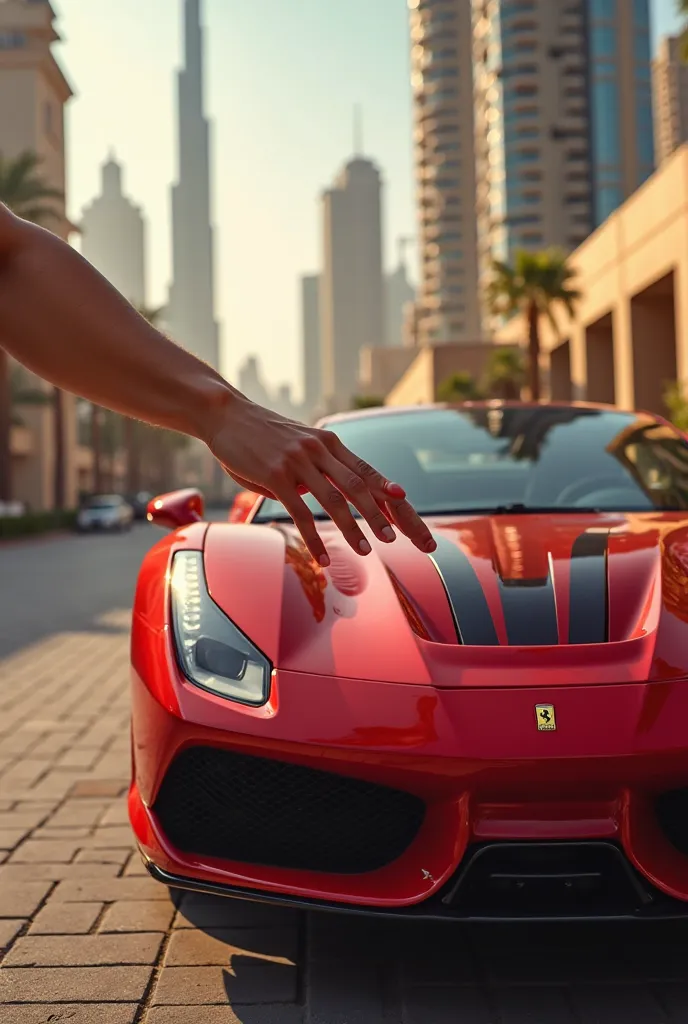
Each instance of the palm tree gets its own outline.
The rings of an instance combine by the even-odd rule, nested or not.
[[[559,250],[551,249],[535,253],[520,250],[515,253],[512,265],[499,261],[493,261],[493,277],[488,287],[487,298],[492,313],[499,317],[510,318],[516,315],[523,315],[528,327],[528,372],[531,401],[540,401],[540,318],[545,315],[558,335],[558,326],[554,311],[557,304],[563,305],[569,317],[573,317],[580,293],[570,285],[574,272],[568,264],[566,255]]]
[[[7,159],[0,154],[0,200],[18,216],[37,224],[48,226],[51,222],[60,221],[62,217],[60,206],[65,200],[62,192],[47,185],[40,173],[41,158],[33,152],[25,151],[13,160]]]
[[[437,389],[437,400],[441,402],[454,403],[479,399],[481,396],[473,378],[467,371],[457,371],[441,382]]]
[[[352,410],[361,410],[383,406],[384,404],[384,396],[378,395],[354,395],[352,401]]]
[[[41,159],[32,151],[26,151],[14,159],[8,159],[0,155],[0,201],[16,214],[26,220],[46,226],[52,221],[59,221],[61,217],[60,205],[64,202],[64,195],[59,191],[49,186],[39,172]],[[0,348],[0,501],[10,501],[12,491],[11,442],[11,425],[12,421],[9,359],[4,351]],[[57,506],[62,507],[64,494],[63,437],[63,407],[61,393],[56,389],[54,397],[56,449],[56,468],[55,497]]]
[[[687,19],[683,26],[680,37],[682,58],[684,62],[688,62],[688,0],[677,0],[677,13]]]
[[[514,400],[519,398],[526,379],[526,365],[521,349],[503,347],[495,349],[490,355],[485,373],[484,388],[490,395],[505,400]]]

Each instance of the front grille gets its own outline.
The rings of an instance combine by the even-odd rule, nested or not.
[[[171,764],[152,809],[170,842],[182,852],[267,866],[343,874],[356,874],[374,871],[394,861],[408,848],[421,827],[425,812],[424,802],[410,794],[368,782],[289,763],[199,745],[183,751]]]
[[[652,902],[652,897],[617,845],[604,841],[570,842],[566,841],[494,843],[470,847],[455,879],[447,886],[441,902],[459,916],[479,916],[505,918],[588,916],[621,916],[635,912]]]
[[[684,855],[688,855],[688,788],[682,788],[663,793],[655,800],[655,812],[659,826],[673,846]]]

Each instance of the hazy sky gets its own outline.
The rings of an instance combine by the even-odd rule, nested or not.
[[[214,125],[215,207],[218,307],[223,332],[224,370],[231,379],[247,353],[259,354],[270,383],[290,380],[300,388],[299,274],[318,269],[320,244],[318,195],[352,151],[353,106],[363,104],[365,150],[384,172],[387,264],[394,265],[396,236],[415,232],[411,151],[411,123],[406,0],[203,0],[207,58],[207,106]],[[125,165],[125,190],[146,210],[149,232],[150,303],[165,302],[170,269],[169,187],[175,174],[176,71],[181,57],[181,0],[53,0],[64,42],[58,53],[76,93],[68,114],[69,200],[73,218],[99,190],[100,166],[111,146]],[[675,0],[653,0],[655,36],[676,29]]]

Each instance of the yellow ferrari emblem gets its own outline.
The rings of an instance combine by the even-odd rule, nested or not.
[[[535,708],[537,727],[539,731],[555,731],[557,727],[556,722],[555,709],[552,704],[537,704]]]

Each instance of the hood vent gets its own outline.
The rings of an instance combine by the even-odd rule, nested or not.
[[[562,642],[573,644],[597,644],[607,642],[609,637],[607,555],[609,531],[591,530],[583,533],[575,540],[570,553],[568,580],[569,625],[567,642],[560,639],[557,612],[557,593],[552,558],[546,553],[547,574],[533,577],[503,578],[493,558],[492,568],[497,586],[492,601],[498,600],[505,627],[507,645],[520,647],[555,646]],[[495,646],[500,644],[493,609],[469,555],[462,547],[440,532],[434,532],[437,548],[431,557],[444,587],[452,612],[459,644],[473,646]]]

